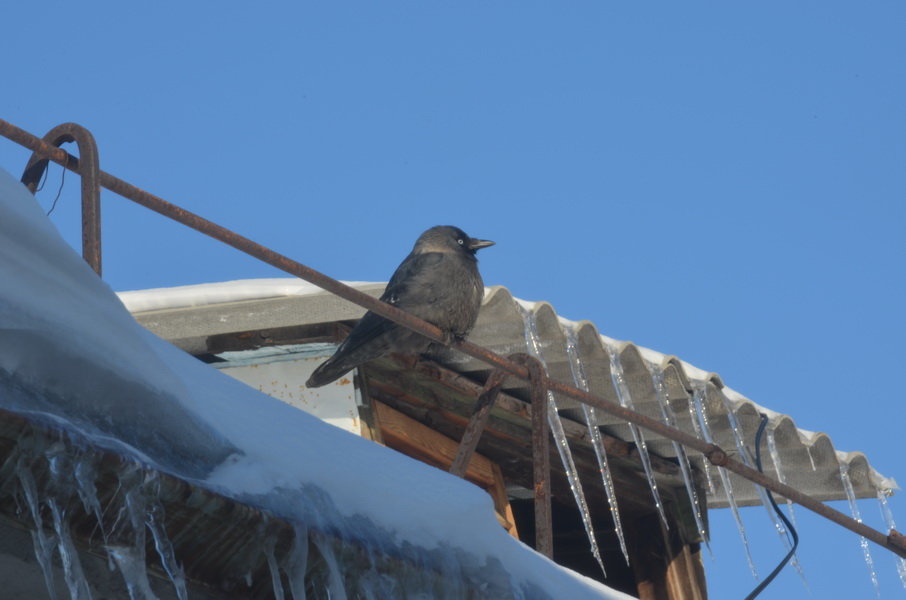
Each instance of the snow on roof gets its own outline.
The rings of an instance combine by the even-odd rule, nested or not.
[[[497,523],[490,498],[482,490],[462,480],[336,428],[246,386],[196,360],[139,326],[116,296],[60,237],[31,194],[8,173],[0,169],[0,280],[5,282],[0,297],[0,386],[19,386],[30,390],[29,401],[14,401],[10,395],[0,394],[0,407],[19,413],[46,417],[101,446],[133,457],[163,471],[225,495],[264,508],[288,520],[340,529],[366,525],[389,547],[408,543],[428,551],[445,551],[464,571],[503,570],[517,595],[581,598],[630,598],[561,567],[509,536]],[[271,284],[271,292],[304,289],[305,283]],[[206,303],[218,295],[208,287]],[[235,288],[226,296],[235,301]]]
[[[119,298],[130,312],[134,313],[193,307],[290,296],[302,296],[323,293],[322,289],[306,281],[296,278],[274,278],[264,279],[242,280],[121,292],[118,293]],[[360,287],[372,285],[384,286],[385,284],[362,282],[345,282],[349,285]]]

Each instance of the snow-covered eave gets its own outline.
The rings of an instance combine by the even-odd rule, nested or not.
[[[273,598],[273,578],[275,565],[292,565],[300,532],[293,524],[265,509],[209,489],[204,482],[178,477],[112,448],[105,448],[65,427],[58,427],[53,417],[44,413],[22,414],[0,409],[0,483],[12,490],[27,472],[36,502],[55,502],[64,508],[72,540],[58,539],[70,551],[82,550],[104,557],[107,547],[133,543],[132,531],[128,526],[128,496],[142,503],[155,502],[156,524],[163,537],[154,544],[170,544],[190,589],[217,591],[215,595],[229,594],[253,600]],[[322,548],[325,544],[359,556],[384,572],[401,576],[404,571],[422,573],[422,577],[442,580],[450,576],[423,555],[401,553],[364,535],[355,538],[352,528],[344,530],[307,524],[304,537]],[[26,529],[35,527],[21,505],[33,502],[23,490],[21,496],[0,494],[0,516]],[[155,558],[148,573],[164,581],[170,581],[164,565]],[[54,465],[67,465],[66,474],[55,474]],[[461,580],[446,584],[450,587],[468,587]],[[94,494],[82,494],[88,485]],[[73,497],[77,488],[80,499]],[[269,565],[269,554],[275,562]]]
[[[10,491],[28,472],[34,491],[34,502],[57,502],[63,506],[74,545],[68,550],[81,549],[104,557],[107,545],[128,544],[131,531],[119,521],[126,518],[125,494],[151,482],[155,490],[155,501],[160,502],[163,531],[179,532],[169,540],[177,556],[190,558],[181,560],[188,585],[233,591],[251,599],[271,597],[270,576],[264,556],[248,552],[249,545],[261,544],[267,532],[285,553],[292,538],[292,526],[261,509],[232,499],[205,488],[196,481],[186,480],[158,470],[131,455],[101,446],[56,422],[55,418],[45,413],[22,414],[0,409],[0,464],[4,465],[0,479]],[[0,515],[26,529],[34,528],[33,523],[18,504],[32,502],[24,492],[17,502],[15,494],[0,494]],[[163,580],[168,578],[158,562],[149,573]],[[60,475],[53,474],[51,461],[66,465],[66,472]],[[77,490],[87,505],[70,496]],[[96,496],[82,495],[89,485]],[[70,482],[61,477],[74,477]]]
[[[727,412],[736,414],[746,447],[752,449],[761,413],[767,415],[776,452],[766,452],[766,473],[777,478],[777,462],[782,466],[780,473],[785,482],[822,501],[847,498],[839,474],[842,468],[848,472],[856,497],[870,497],[899,488],[894,480],[875,472],[862,452],[838,452],[827,435],[799,428],[791,416],[762,407],[724,384],[721,376],[698,368],[674,356],[601,335],[594,324],[587,321],[573,322],[557,315],[553,307],[545,302],[528,302],[514,298],[504,286],[487,287],[482,312],[469,340],[503,354],[525,351],[523,316],[519,308],[530,310],[537,324],[544,358],[552,378],[572,382],[566,349],[566,330],[574,330],[593,393],[617,403],[611,380],[609,354],[617,351],[637,410],[653,418],[662,419],[652,381],[652,371],[663,369],[670,403],[681,428],[694,434],[689,407],[695,389],[707,390],[706,414],[715,441],[732,455],[738,454]],[[194,340],[196,354],[208,333],[214,333],[359,318],[364,310],[303,281],[288,279],[239,281],[119,293],[121,299],[143,325],[177,344],[181,333]],[[458,371],[482,380],[489,370],[486,364],[459,354],[449,364]],[[740,505],[760,503],[755,487],[733,474],[734,495]],[[598,423],[619,438],[630,439],[627,426],[603,413]],[[670,441],[649,435],[649,445],[655,453],[671,458],[675,454]],[[727,505],[719,481],[708,496],[709,506],[719,507]],[[380,295],[384,283],[352,283],[356,287],[373,295]],[[577,405],[567,398],[558,399],[559,407],[578,416]]]

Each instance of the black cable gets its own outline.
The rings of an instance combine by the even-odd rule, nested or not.
[[[46,213],[48,217],[54,210],[60,197],[65,181],[66,168],[64,167],[62,170],[60,186],[56,196],[49,211]],[[46,175],[46,169],[45,172]]]
[[[776,577],[794,555],[798,546],[799,540],[798,533],[791,523],[780,509],[769,490],[766,493],[772,507],[787,528],[788,536],[792,537],[792,546],[788,553],[774,569],[744,600],[751,600],[758,596]],[[763,469],[761,459],[761,439],[769,418],[765,414],[761,414],[761,420],[755,438],[755,458],[756,466],[759,472],[763,473]]]

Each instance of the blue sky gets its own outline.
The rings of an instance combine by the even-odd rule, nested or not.
[[[91,128],[99,143],[101,168],[340,279],[385,280],[427,226],[450,223],[499,244],[482,255],[485,282],[505,285],[521,298],[550,301],[564,317],[593,320],[605,334],[677,356],[721,376],[728,385],[767,407],[791,414],[801,427],[828,432],[839,449],[864,451],[878,470],[906,482],[901,440],[903,422],[901,341],[906,337],[903,260],[906,256],[906,5],[901,2],[698,3],[384,2],[304,3],[50,3],[5,6],[0,52],[4,88],[1,117],[40,135],[59,122],[74,121]],[[117,291],[281,274],[109,194],[103,195],[105,278]],[[872,598],[873,593],[855,536],[800,510],[801,559],[815,598]],[[742,598],[753,584],[728,514],[712,512],[715,560],[706,559],[712,598]],[[761,572],[769,571],[783,551],[762,509],[743,511]],[[69,174],[53,219],[67,239],[78,242],[78,178]],[[874,550],[884,599],[903,596],[890,555]],[[762,598],[808,597],[794,572],[785,572]],[[18,175],[28,155],[20,147],[0,139],[0,166]],[[60,184],[60,169],[53,166],[39,201],[49,207]],[[882,527],[874,502],[862,503],[867,523]],[[906,525],[906,502],[895,496],[891,506]]]

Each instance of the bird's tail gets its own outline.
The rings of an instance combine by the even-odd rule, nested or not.
[[[338,357],[335,355],[317,367],[305,384],[307,388],[314,388],[323,386],[334,381],[349,371],[355,365],[349,365],[347,361],[335,360]]]

